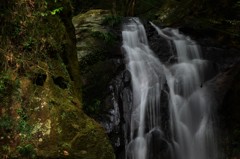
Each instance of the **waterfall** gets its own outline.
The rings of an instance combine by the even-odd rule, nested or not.
[[[202,59],[200,48],[195,42],[188,37],[180,34],[178,30],[169,28],[161,29],[152,23],[151,24],[156,30],[160,36],[174,44],[177,56],[178,62],[170,66],[166,66],[157,58],[149,47],[145,29],[138,18],[131,18],[124,24],[122,33],[123,41],[122,48],[125,55],[126,67],[131,74],[132,94],[132,102],[131,107],[129,106],[128,111],[130,118],[125,125],[125,138],[126,142],[125,159],[208,159],[217,159],[217,150],[214,135],[212,115],[212,107],[211,94],[209,90],[205,85],[204,70],[207,69],[207,61]],[[162,95],[168,93],[165,97],[168,102],[168,110],[163,113],[161,111],[163,110]],[[168,124],[169,130],[165,128],[164,122]],[[163,121],[165,116],[169,116],[167,120]],[[166,84],[168,89],[164,88]]]
[[[158,118],[160,114],[159,113],[160,96],[163,83],[164,80],[163,67],[160,61],[156,58],[151,50],[148,45],[148,41],[144,27],[140,22],[138,18],[132,18],[124,27],[122,34],[123,40],[123,44],[122,48],[124,49],[126,53],[127,69],[130,71],[132,80],[133,104],[131,111],[130,128],[130,141],[127,146],[127,158],[136,159],[146,159],[148,150],[146,134],[145,133],[146,129],[151,130],[160,126],[160,122]],[[150,117],[146,123],[146,116]]]

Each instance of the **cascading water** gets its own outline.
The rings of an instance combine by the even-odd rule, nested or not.
[[[125,25],[122,33],[123,39],[123,46],[122,46],[126,53],[127,67],[131,74],[132,82],[133,102],[133,106],[131,111],[130,128],[130,141],[127,146],[127,158],[134,159],[146,159],[148,150],[146,134],[145,133],[146,129],[152,130],[153,129],[160,125],[159,117],[160,91],[162,87],[163,82],[163,69],[162,65],[158,59],[154,56],[148,45],[147,37],[145,31],[144,27],[137,18],[132,18],[129,23]],[[146,123],[146,114],[149,118]]]
[[[211,99],[211,94],[207,87],[203,86],[205,81],[204,76],[204,70],[207,69],[207,61],[201,59],[200,49],[198,45],[188,37],[179,34],[178,30],[168,28],[161,30],[153,24],[151,25],[158,31],[159,35],[173,41],[178,57],[178,63],[165,70],[167,81],[169,88],[170,99],[169,103],[170,115],[170,123],[172,135],[172,141],[175,154],[174,153],[174,158],[181,159],[217,159],[217,152],[216,143],[214,139],[212,117],[211,111],[213,103]]]
[[[211,99],[211,93],[205,85],[204,72],[207,66],[207,61],[201,59],[200,51],[198,45],[188,37],[181,35],[178,30],[169,28],[161,29],[153,24],[152,25],[157,31],[160,36],[170,41],[174,44],[178,59],[178,63],[168,67],[163,65],[153,53],[149,47],[145,29],[138,18],[131,18],[124,26],[122,31],[123,43],[122,47],[125,53],[126,58],[127,68],[131,74],[133,100],[130,114],[130,119],[127,124],[129,135],[126,139],[126,159],[165,159],[169,158],[176,159],[216,159],[217,155],[216,144],[214,138],[213,132],[211,107],[212,103]],[[161,96],[165,82],[168,86],[168,96],[169,130],[167,133],[163,128],[162,122],[163,118],[161,112]],[[163,145],[169,148],[163,153],[169,153],[170,155],[159,154]]]

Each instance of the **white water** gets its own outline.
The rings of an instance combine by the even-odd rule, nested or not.
[[[163,73],[163,69],[162,65],[158,59],[154,56],[148,45],[147,39],[144,27],[137,18],[133,18],[127,25],[125,25],[122,33],[123,39],[123,48],[126,52],[127,68],[130,71],[132,80],[133,102],[133,106],[131,114],[130,133],[130,143],[128,144],[127,151],[128,157],[132,159],[145,159],[147,156],[147,142],[145,134],[146,125],[145,122],[146,110],[146,106],[148,106],[149,113],[151,114],[150,116],[148,128],[152,129],[161,123],[156,119],[159,114],[160,95],[160,91],[162,87]]]
[[[161,29],[153,24],[152,25],[162,37],[174,43],[179,62],[167,68],[163,65],[149,48],[145,30],[143,26],[138,18],[132,18],[128,23],[124,25],[122,33],[123,41],[123,46],[126,56],[127,69],[130,71],[132,80],[133,104],[133,108],[131,109],[130,138],[126,146],[126,159],[160,159],[159,155],[150,154],[152,147],[149,140],[155,140],[153,135],[151,137],[152,131],[163,139],[158,141],[166,141],[171,153],[171,158],[176,159],[217,159],[216,146],[214,139],[211,115],[211,106],[212,102],[210,98],[211,95],[204,84],[204,69],[206,69],[206,61],[201,59],[200,49],[198,45],[188,37],[181,35],[178,30],[169,28]],[[161,91],[166,78],[169,89],[169,110],[170,118],[169,122],[171,139],[164,139],[166,135],[162,130],[160,111],[161,105],[160,103]],[[157,157],[149,157],[151,156],[159,156]]]

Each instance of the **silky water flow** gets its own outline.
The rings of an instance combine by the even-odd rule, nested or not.
[[[125,139],[125,159],[213,159],[217,159],[217,151],[213,129],[211,93],[204,83],[204,71],[207,66],[207,61],[202,59],[199,46],[192,40],[188,37],[183,35],[176,29],[169,28],[161,29],[152,23],[151,24],[156,30],[160,36],[169,41],[176,52],[178,61],[170,66],[166,66],[157,58],[149,47],[145,29],[139,18],[130,18],[123,26],[122,36],[123,40],[122,49],[125,55],[126,67],[131,74],[132,96],[132,105],[129,109],[130,117],[125,130],[129,132]],[[163,130],[163,117],[161,99],[163,92],[167,94],[168,106],[168,110],[165,115],[169,116],[167,123],[170,131]],[[163,90],[166,84],[168,89]]]

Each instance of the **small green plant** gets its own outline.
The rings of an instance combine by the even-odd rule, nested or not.
[[[103,25],[108,25],[106,26],[114,27],[120,24],[121,24],[122,20],[122,17],[120,16],[115,16],[111,15],[109,16],[105,16],[103,21]]]
[[[19,108],[18,110],[17,108],[17,112],[19,116],[19,120],[18,118],[16,125],[17,124],[16,130],[20,133],[22,142],[27,142],[31,140],[32,138],[32,134],[33,126],[30,125],[27,120],[28,120],[29,117],[26,112],[23,108]],[[32,145],[28,144],[23,146],[18,146],[19,153],[23,156],[30,158],[33,158],[34,155]]]
[[[82,68],[81,71],[83,73],[85,73],[89,71],[88,69],[90,65],[91,66],[95,64],[99,61],[104,61],[108,55],[108,52],[106,50],[95,48],[97,49],[93,49],[92,51],[93,52],[81,58],[81,60],[79,64],[79,67]]]
[[[63,8],[64,7],[60,7],[55,9],[51,11],[50,10],[51,15],[56,15],[58,13],[62,12]]]
[[[5,82],[4,79],[1,78],[0,81],[0,93],[4,91],[6,88]]]
[[[3,144],[2,149],[5,153],[10,153],[10,146],[8,145],[4,145]]]
[[[39,12],[42,17],[45,17],[49,15],[56,15],[63,11],[63,7],[59,7],[52,9],[49,10],[49,5],[52,6],[50,4],[52,3],[48,3],[46,0],[44,3],[44,8],[48,9],[47,10],[43,12],[44,11],[40,12]],[[54,2],[57,6],[57,0],[54,0]]]
[[[0,90],[4,88],[5,88],[5,84],[9,79],[10,81],[10,73],[8,72],[4,72],[0,73]]]
[[[22,135],[22,139],[31,139],[31,134],[33,127],[30,125],[29,124],[27,121],[28,116],[27,115],[24,111],[23,109],[18,109],[17,112],[18,113],[20,117],[18,121],[17,129]]]
[[[84,105],[84,109],[86,113],[87,111],[88,114],[97,115],[99,112],[101,108],[101,101],[99,99],[95,99],[92,104],[88,105]]]
[[[115,37],[112,33],[108,32],[105,32],[95,31],[90,34],[94,37],[104,40],[104,42],[106,42],[108,44],[113,44],[114,42],[115,40],[116,42],[116,35]]]
[[[39,12],[40,16],[45,17],[49,15],[56,15],[62,12],[63,8],[64,7],[60,7],[49,11],[41,12]]]
[[[71,149],[71,144],[69,143],[63,143],[62,146],[62,148],[67,149]]]
[[[24,157],[31,158],[35,158],[36,157],[36,153],[32,144],[25,144],[27,145],[19,146],[17,147],[19,154]]]
[[[8,88],[12,83],[10,79],[11,79],[10,73],[6,71],[1,73],[0,74],[0,97],[4,95],[5,93],[6,95],[6,91]]]
[[[25,42],[24,41],[23,46],[24,50],[31,50],[33,45],[35,44],[33,43],[36,43],[34,39],[32,37],[28,37],[30,38]]]
[[[11,117],[7,115],[3,115],[5,116],[0,117],[0,129],[5,130],[11,130],[13,127],[13,121]]]

